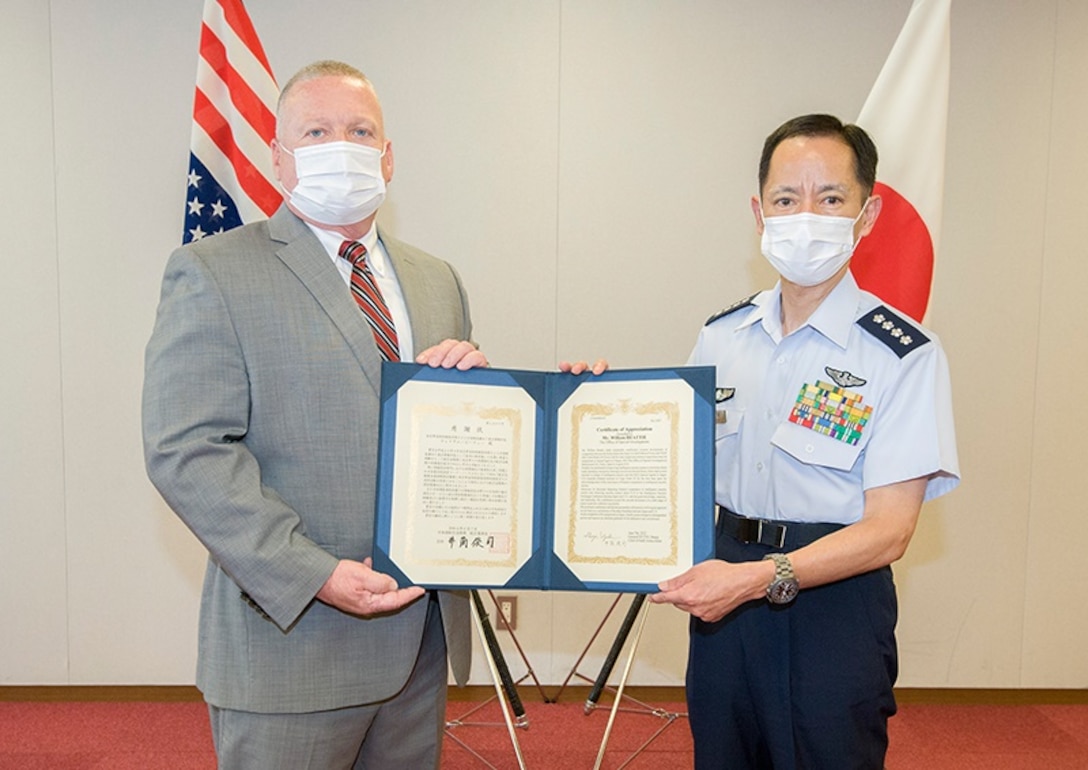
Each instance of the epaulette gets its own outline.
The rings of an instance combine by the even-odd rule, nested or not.
[[[892,311],[885,304],[872,309],[856,321],[859,326],[884,344],[901,359],[913,350],[929,342],[928,338],[921,329]]]
[[[704,325],[708,325],[736,311],[753,304],[754,297],[758,296],[759,292],[758,292],[738,301],[720,311],[708,318]]]

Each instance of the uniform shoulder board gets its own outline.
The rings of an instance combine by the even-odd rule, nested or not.
[[[738,301],[713,315],[706,321],[704,325],[708,325],[736,311],[753,304],[754,297],[758,296],[759,292],[758,292]]]
[[[856,321],[859,326],[884,344],[901,359],[913,350],[928,343],[929,339],[919,327],[892,311],[886,305],[880,305],[869,311]]]

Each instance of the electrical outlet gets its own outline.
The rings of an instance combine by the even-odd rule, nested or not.
[[[497,596],[496,600],[498,607],[500,616],[496,625],[501,630],[507,630],[512,631],[516,630],[517,618],[517,597],[508,595],[506,596]]]

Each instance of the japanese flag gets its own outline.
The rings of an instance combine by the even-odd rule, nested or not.
[[[927,308],[934,269],[942,213],[949,82],[951,0],[914,0],[906,21],[856,121],[874,139],[879,155],[875,193],[882,197],[883,209],[871,233],[860,242],[850,265],[860,286],[921,322]]]

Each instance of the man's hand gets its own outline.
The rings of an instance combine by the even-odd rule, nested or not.
[[[586,361],[578,361],[573,363],[566,361],[560,361],[558,367],[561,372],[565,372],[578,375],[590,369],[594,375],[598,375],[608,370],[609,366],[608,361],[602,358],[593,363],[592,370]]]
[[[765,596],[766,586],[773,580],[774,564],[768,561],[733,563],[715,559],[699,563],[680,575],[659,583],[660,593],[649,595],[650,601],[656,603],[670,603],[679,608],[706,622],[716,622],[744,602]]]
[[[416,600],[425,594],[425,590],[418,585],[398,590],[396,582],[391,576],[373,570],[371,557],[367,557],[363,563],[345,559],[340,561],[330,577],[316,595],[317,599],[347,613],[362,616],[369,616],[396,610]]]
[[[460,340],[448,339],[425,350],[416,356],[415,362],[437,368],[456,368],[463,371],[472,368],[489,366],[486,356],[472,342]]]

